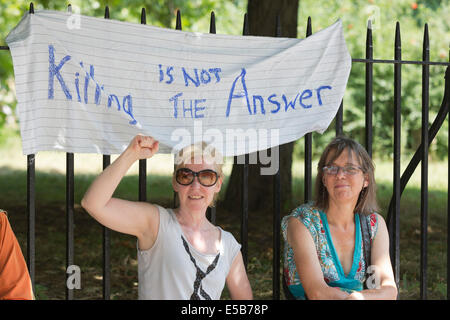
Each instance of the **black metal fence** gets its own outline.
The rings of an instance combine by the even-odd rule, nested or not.
[[[352,63],[365,63],[365,146],[370,156],[372,156],[373,126],[372,122],[373,106],[373,64],[392,64],[394,69],[393,87],[394,91],[394,130],[393,193],[386,219],[390,236],[390,253],[397,285],[399,285],[400,273],[400,197],[415,169],[421,162],[421,222],[420,295],[421,299],[427,299],[427,265],[428,193],[428,152],[429,146],[446,119],[450,103],[450,63],[430,61],[428,28],[427,23],[424,28],[423,57],[422,61],[405,61],[401,57],[400,25],[397,21],[394,48],[394,60],[373,59],[372,29],[368,23],[366,39],[366,58],[352,59]],[[402,68],[403,64],[413,64],[422,65],[422,120],[421,143],[402,176],[400,169],[401,151],[401,109],[402,99],[401,90]],[[27,243],[27,263],[34,288],[35,282],[35,221],[36,213],[35,200],[35,155],[30,153],[27,157],[27,206],[28,220]],[[68,267],[74,264],[74,153],[66,153],[66,262]],[[280,300],[280,246],[281,196],[280,171],[274,175],[273,232],[273,300]],[[429,126],[429,65],[446,66],[444,96],[439,112],[431,126]],[[241,225],[240,238],[245,267],[248,261],[248,154],[243,165]],[[103,226],[103,299],[110,299],[111,278],[110,257],[110,230]],[[312,200],[312,134],[308,132],[305,136],[305,158],[304,201]],[[447,299],[450,299],[450,242],[449,230],[450,226],[450,193],[448,193],[447,214]],[[147,201],[146,178],[146,160],[139,160],[139,201]],[[336,116],[335,126],[336,136],[343,133],[343,101],[342,103]],[[216,209],[211,207],[207,217],[214,223],[216,219]],[[210,33],[216,33],[214,11],[211,15]],[[244,15],[243,35],[249,35],[247,15]],[[103,170],[111,163],[110,155],[103,155]],[[66,299],[71,300],[74,296],[74,291],[66,286]],[[176,29],[182,30],[180,11],[177,11]],[[311,18],[308,18],[306,36],[310,36],[312,32]],[[274,36],[280,36],[280,22],[277,18]],[[141,14],[141,24],[146,24],[146,12],[143,7]],[[109,20],[109,8],[106,6],[104,18]],[[29,13],[34,13],[33,3],[30,3]],[[1,46],[0,50],[9,50],[8,46]]]

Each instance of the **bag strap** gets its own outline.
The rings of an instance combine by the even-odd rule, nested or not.
[[[370,227],[369,222],[366,215],[359,213],[360,222],[362,237],[364,257],[366,264],[366,278],[367,276],[368,267],[371,265],[371,242],[369,229]],[[365,286],[365,281],[364,284]]]

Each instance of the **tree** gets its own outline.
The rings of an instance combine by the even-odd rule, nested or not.
[[[277,16],[279,17],[281,33],[280,36],[297,38],[297,20],[299,0],[283,0],[279,1],[263,0],[249,0],[247,9],[249,34],[257,36],[276,36],[276,24]],[[267,208],[272,208],[273,198],[273,176],[269,175],[260,175],[261,165],[259,159],[257,164],[249,164],[248,194],[249,200],[249,210],[263,210]],[[282,194],[281,203],[289,206],[292,193],[291,189],[292,181],[291,167],[294,143],[289,143],[280,146],[279,153],[279,167],[281,178]],[[234,164],[233,167],[224,201],[218,204],[231,211],[239,211],[241,205],[238,199],[241,199],[242,187],[243,166]]]

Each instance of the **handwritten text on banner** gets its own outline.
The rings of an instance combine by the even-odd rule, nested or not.
[[[334,118],[343,97],[351,66],[351,59],[346,46],[340,21],[305,39],[300,39],[192,33],[118,21],[82,16],[78,27],[69,27],[70,13],[43,10],[26,15],[6,38],[13,58],[23,150],[25,155],[45,150],[59,150],[68,152],[114,154],[122,152],[133,136],[139,133],[152,136],[160,141],[160,151],[167,152],[199,140],[208,140],[217,145],[226,157],[265,149],[293,141],[312,131],[324,132]],[[247,133],[271,130],[277,132],[277,139],[263,139],[257,134]]]

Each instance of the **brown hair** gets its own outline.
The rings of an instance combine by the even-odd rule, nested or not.
[[[354,210],[355,213],[370,214],[379,210],[379,209],[376,199],[376,184],[374,174],[375,167],[372,160],[365,149],[357,142],[349,138],[342,136],[338,136],[329,143],[322,154],[318,164],[316,181],[315,198],[315,205],[320,209],[324,210],[328,209],[329,201],[329,197],[328,192],[323,183],[323,175],[324,177],[323,167],[328,165],[341,155],[342,152],[346,151],[349,153],[349,157],[356,156],[364,174],[367,176],[368,182],[368,186],[361,191]]]

